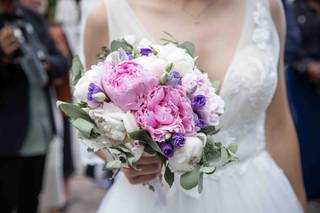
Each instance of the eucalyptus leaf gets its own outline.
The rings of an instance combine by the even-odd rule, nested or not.
[[[202,193],[203,189],[203,180],[204,174],[201,172],[199,177],[198,190],[199,193]]]
[[[152,139],[147,131],[143,130],[140,130],[132,132],[129,135],[130,138],[134,140],[143,141],[147,143],[153,150],[161,154],[162,154],[161,150],[158,144],[154,141]]]
[[[202,128],[201,131],[202,132],[207,135],[213,135],[217,134],[220,130],[221,129],[216,129],[216,127],[212,126],[207,126],[209,127]]]
[[[180,44],[177,45],[177,47],[184,49],[185,49],[188,54],[192,57],[194,57],[195,48],[194,44],[191,43],[191,42],[185,41],[187,42],[184,42]]]
[[[196,167],[193,171],[185,173],[180,177],[180,183],[183,188],[187,190],[190,190],[195,187],[199,184],[200,174],[200,167]]]
[[[171,188],[173,184],[174,180],[174,174],[167,165],[165,170],[164,177],[164,178],[170,187]]]
[[[228,161],[229,158],[227,150],[223,147],[221,150],[221,160],[223,163]]]
[[[233,153],[235,154],[236,153],[238,149],[238,145],[235,143],[230,144],[227,148],[229,150]]]
[[[95,126],[94,124],[82,118],[78,118],[74,120],[73,119],[72,123],[75,128],[85,137],[89,139],[95,138],[100,135],[99,134],[95,132],[94,133]]]
[[[212,87],[216,89],[219,87],[220,81],[216,80],[212,80],[211,83]]]
[[[60,101],[58,101],[57,104],[58,108],[59,108],[69,117],[73,119],[81,118],[90,122],[92,122],[91,118],[90,117],[87,112],[86,112],[79,106],[75,104],[68,103]]]
[[[200,172],[210,175],[214,173],[216,170],[217,169],[213,166],[209,166],[211,167],[202,167],[200,168]]]
[[[112,40],[111,46],[111,50],[112,52],[116,51],[120,49],[122,49],[126,51],[131,51],[129,45],[128,47],[127,42],[120,41],[118,40],[114,40],[113,42]]]
[[[105,166],[105,169],[109,170],[120,169],[122,166],[122,162],[119,160],[115,160],[113,161],[107,162]]]
[[[72,86],[74,87],[82,76],[83,76],[85,72],[84,67],[82,64],[80,59],[79,56],[75,56],[73,59],[72,64]]]

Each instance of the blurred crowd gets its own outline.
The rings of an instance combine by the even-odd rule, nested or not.
[[[70,194],[70,180],[74,174],[82,173],[93,178],[100,187],[108,188],[111,184],[102,170],[103,162],[92,154],[87,154],[85,149],[77,147],[76,139],[68,120],[55,108],[55,101],[60,100],[70,102],[72,98],[70,84],[70,73],[72,57],[78,55],[83,58],[81,37],[85,22],[85,18],[90,10],[99,0],[0,0],[0,7],[0,160],[0,213],[20,212],[32,213],[38,211],[40,196],[44,211],[49,212],[62,212],[66,210]],[[283,0],[287,23],[286,61],[286,73],[288,100],[300,143],[301,157],[305,185],[308,198],[310,202],[310,212],[320,212],[320,135],[320,129],[318,123],[320,119],[320,0]]]

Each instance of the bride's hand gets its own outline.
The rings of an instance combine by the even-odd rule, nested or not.
[[[123,168],[122,170],[125,175],[130,183],[133,184],[142,184],[147,183],[152,180],[159,176],[161,172],[161,163],[159,159],[155,156],[142,156],[138,162],[137,160],[136,167],[140,170],[138,171],[132,168]]]

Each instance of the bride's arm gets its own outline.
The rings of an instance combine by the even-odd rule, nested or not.
[[[277,90],[274,98],[267,112],[266,128],[267,148],[270,153],[279,166],[281,167],[288,178],[302,205],[305,207],[306,203],[305,193],[301,171],[299,147],[298,144],[296,134],[289,110],[287,100],[284,76],[284,55],[285,33],[285,21],[281,2],[277,0],[270,0],[272,13],[275,24],[279,33],[281,45],[281,52],[279,64],[279,81]]]

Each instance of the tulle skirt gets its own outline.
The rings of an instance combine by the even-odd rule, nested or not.
[[[150,191],[147,187],[140,185],[131,185],[123,174],[120,173],[114,185],[107,194],[102,203],[98,211],[100,213],[196,213],[295,213],[302,213],[303,210],[288,180],[281,169],[275,163],[266,151],[263,151],[258,154],[244,161],[238,162],[220,170],[213,175],[204,177],[204,191],[199,195],[196,189],[189,191],[184,190],[179,186],[179,181],[175,181],[175,183],[171,189],[164,187],[165,201],[160,202],[160,198],[159,193]]]

